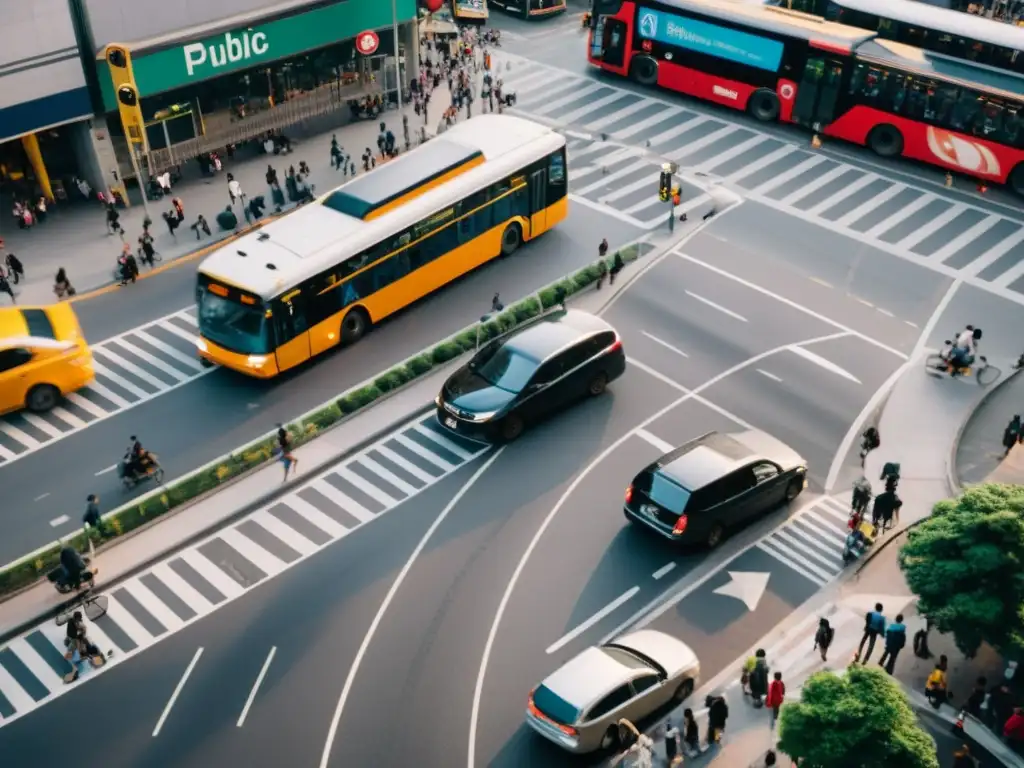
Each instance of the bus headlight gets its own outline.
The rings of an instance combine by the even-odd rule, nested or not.
[[[204,353],[208,351],[208,347],[205,341],[201,338],[197,338],[195,343],[199,351]]]
[[[250,355],[247,359],[247,363],[248,367],[255,368],[260,368],[267,363],[267,357],[265,356]]]

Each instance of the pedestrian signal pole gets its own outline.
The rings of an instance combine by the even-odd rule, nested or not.
[[[663,164],[661,168],[659,187],[659,200],[669,203],[670,213],[668,221],[670,233],[674,231],[675,213],[675,206],[679,204],[680,200],[680,191],[678,186],[674,182],[673,174],[678,170],[677,164],[668,162]]]

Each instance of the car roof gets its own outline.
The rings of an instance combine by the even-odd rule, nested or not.
[[[696,491],[710,484],[749,462],[756,456],[749,447],[729,435],[716,432],[709,432],[662,457],[658,462],[657,473],[667,477],[690,491]]]
[[[615,330],[608,323],[592,314],[578,310],[567,310],[547,315],[517,332],[511,333],[503,344],[520,355],[539,363],[568,346],[599,332]]]
[[[570,660],[544,680],[543,685],[560,698],[581,711],[597,700],[633,677],[635,671],[618,661],[598,647],[590,647]]]

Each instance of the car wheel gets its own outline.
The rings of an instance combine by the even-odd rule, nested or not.
[[[518,250],[522,242],[522,231],[518,223],[510,223],[505,229],[502,234],[501,245],[501,256],[506,257],[512,255]]]
[[[713,549],[719,545],[723,539],[725,532],[724,527],[720,524],[716,523],[711,529],[707,537],[707,544],[708,548]]]
[[[348,312],[343,319],[341,325],[341,343],[347,345],[352,344],[360,340],[365,334],[369,324],[368,318],[364,310],[360,307],[356,307]]]
[[[674,699],[677,703],[681,703],[692,695],[694,688],[694,679],[687,679],[682,682],[675,692]]]
[[[525,426],[523,418],[513,412],[504,418],[501,425],[501,437],[503,441],[507,443],[512,442],[521,436]]]
[[[601,741],[601,748],[604,750],[614,750],[620,742],[618,728],[616,724],[607,729]]]
[[[593,397],[599,396],[605,392],[608,382],[607,375],[603,373],[599,373],[592,379],[588,385],[588,394]]]
[[[60,399],[60,392],[58,388],[52,385],[46,384],[42,384],[34,387],[30,390],[26,398],[26,406],[28,410],[37,413],[45,412],[50,410],[57,405]]]
[[[798,497],[804,488],[804,483],[802,479],[798,478],[790,481],[786,489],[786,501],[791,502]]]

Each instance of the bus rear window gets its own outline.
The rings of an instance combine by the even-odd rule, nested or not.
[[[28,329],[29,336],[39,338],[56,339],[56,334],[52,324],[45,311],[40,309],[26,309],[21,311],[23,318]]]

